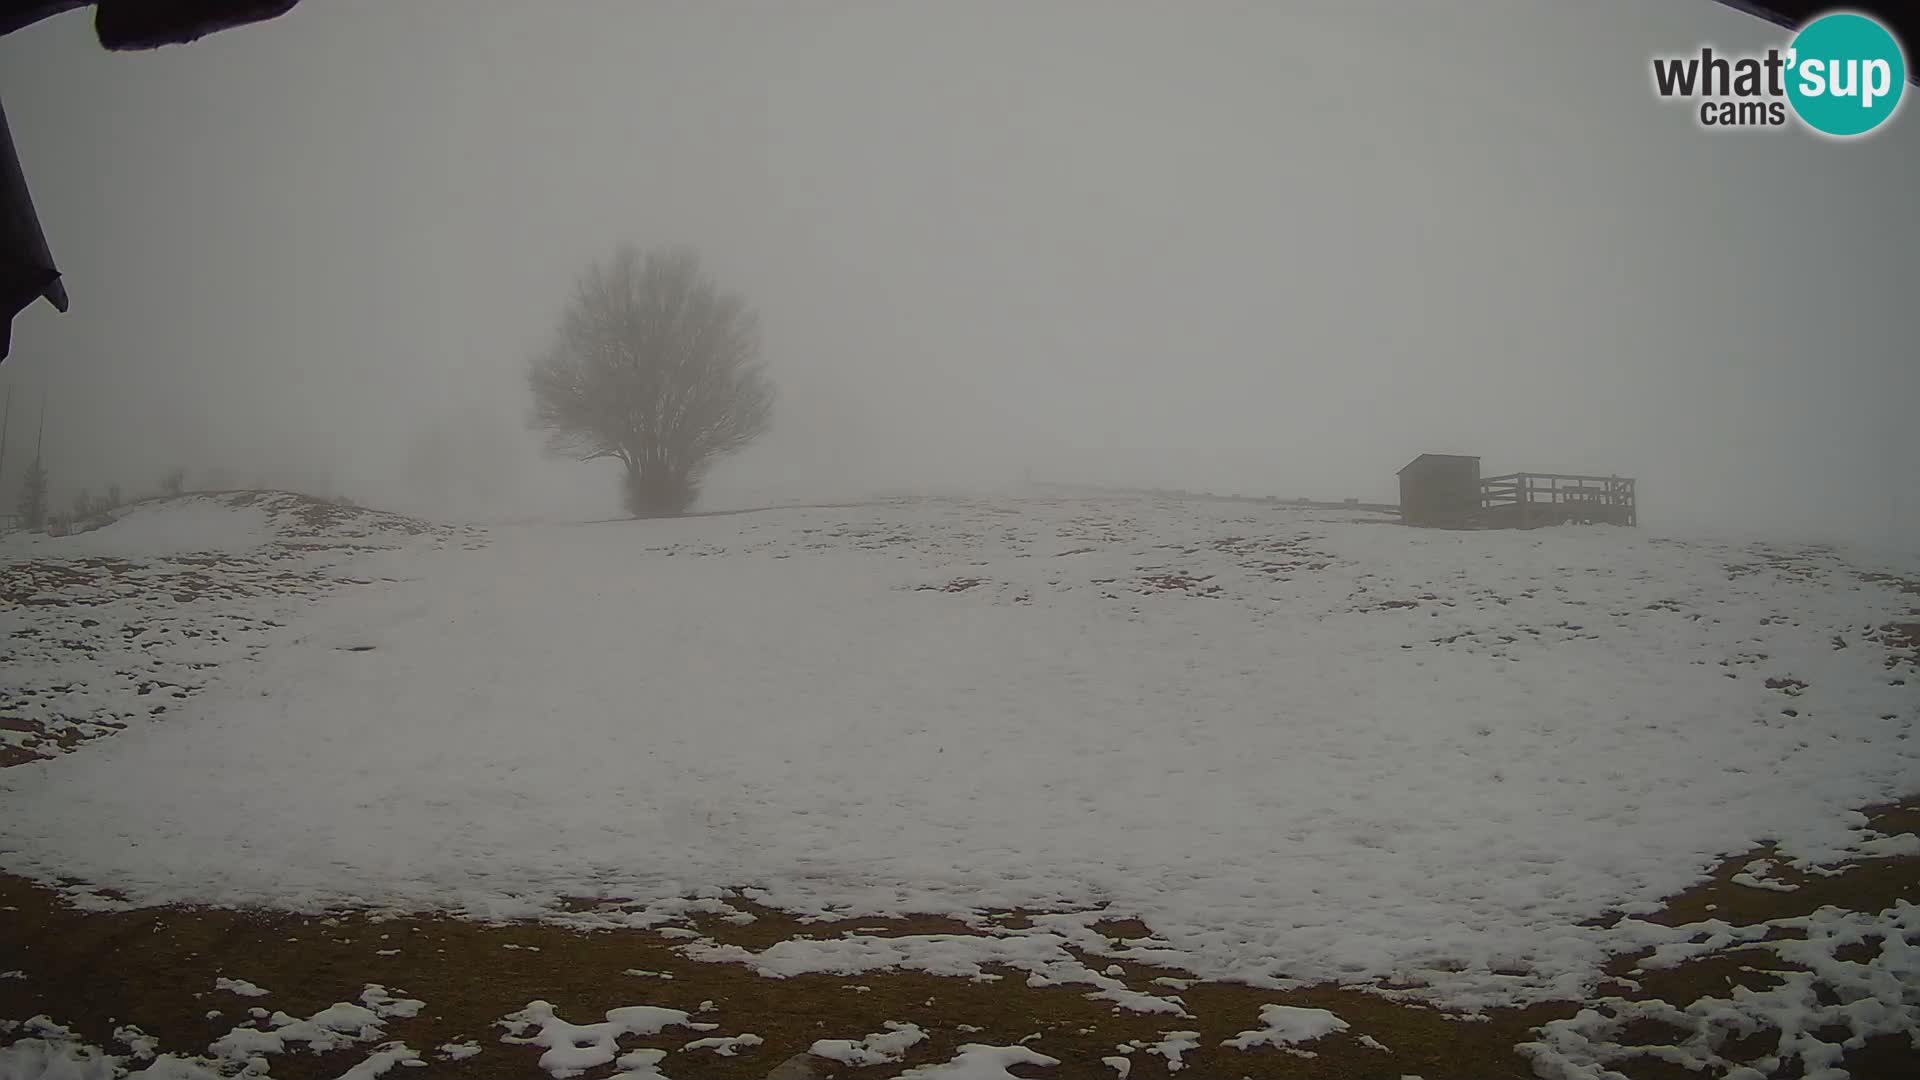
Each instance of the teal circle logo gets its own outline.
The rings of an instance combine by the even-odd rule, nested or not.
[[[1787,95],[1795,112],[1807,125],[1829,136],[1849,137],[1869,133],[1890,118],[1898,106],[1906,81],[1906,66],[1900,46],[1890,32],[1870,17],[1844,12],[1822,16],[1805,26],[1790,44]]]

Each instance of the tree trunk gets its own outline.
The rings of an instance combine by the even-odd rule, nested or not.
[[[692,506],[698,492],[689,478],[658,465],[629,464],[626,470],[623,492],[628,513],[636,518],[677,516],[683,514]]]

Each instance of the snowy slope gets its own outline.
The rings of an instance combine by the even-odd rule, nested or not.
[[[1606,528],[1512,533],[1433,533],[1294,507],[1164,500],[897,501],[658,522],[498,528],[485,546],[419,545],[379,554],[387,581],[307,604],[251,663],[229,665],[177,714],[52,761],[0,771],[0,869],[115,888],[139,902],[439,906],[501,916],[552,913],[563,896],[655,901],[726,888],[799,912],[950,912],[1099,905],[1150,924],[1161,961],[1254,981],[1420,975],[1473,1000],[1577,994],[1610,943],[1579,921],[1676,892],[1722,855],[1777,838],[1790,855],[1831,856],[1865,838],[1848,827],[1847,808],[1920,789],[1920,690],[1894,670],[1873,629],[1905,615],[1911,599],[1860,577],[1838,552],[1686,543]]]
[[[138,504],[115,511],[111,524],[66,537],[20,531],[0,537],[0,552],[9,558],[156,557],[184,553],[253,551],[275,539],[274,519],[267,507],[251,502],[235,506],[215,497],[193,496],[147,505]]]
[[[213,552],[236,553],[255,551],[274,544],[322,544],[354,541],[389,542],[408,537],[451,535],[454,530],[391,514],[279,491],[238,491],[154,499],[128,505],[112,512],[113,522],[100,528],[68,537],[20,531],[0,536],[0,562],[8,563],[37,558],[66,559],[93,557],[155,558],[160,556]]]
[[[316,596],[345,586],[373,586],[371,553],[479,541],[459,530],[279,492],[235,492],[146,501],[122,508],[113,524],[67,538],[15,532],[0,539],[0,764],[53,755],[140,722],[162,719],[217,678],[222,665],[254,657],[270,644],[277,630]]]

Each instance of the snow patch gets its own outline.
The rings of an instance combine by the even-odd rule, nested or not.
[[[259,1026],[237,1026],[208,1046],[208,1052],[213,1058],[244,1066],[268,1054],[285,1053],[291,1044],[305,1044],[310,1051],[320,1053],[343,1048],[356,1043],[373,1043],[383,1034],[381,1018],[371,1010],[353,1003],[337,1002],[303,1019],[276,1011]]]
[[[130,1046],[131,1055],[115,1055],[82,1042],[75,1033],[42,1014],[22,1023],[10,1021],[0,1022],[0,1032],[24,1030],[27,1034],[9,1045],[0,1048],[0,1080],[116,1080],[128,1076],[151,1080],[223,1080],[222,1075],[203,1061],[157,1054],[155,1041],[135,1027],[125,1026],[115,1030],[113,1038]]]
[[[899,1074],[898,1080],[1021,1080],[1009,1071],[1009,1067],[1019,1065],[1050,1067],[1060,1064],[1059,1060],[1021,1046],[996,1046],[981,1044],[964,1044],[958,1047],[956,1056],[948,1062],[920,1066]]]
[[[380,1046],[367,1058],[358,1063],[342,1074],[339,1080],[371,1080],[384,1074],[397,1065],[420,1064],[418,1055],[403,1042],[391,1042]]]
[[[538,1063],[558,1080],[574,1076],[613,1061],[619,1056],[618,1038],[623,1035],[653,1035],[669,1026],[689,1026],[690,1016],[686,1011],[648,1006],[633,1006],[608,1010],[602,1022],[580,1025],[565,1021],[556,1015],[552,1004],[538,999],[496,1023],[508,1030],[500,1039],[504,1043],[537,1045],[547,1048]],[[640,1071],[623,1064],[622,1069]]]
[[[113,1029],[112,1039],[130,1048],[132,1057],[138,1060],[151,1060],[157,1056],[158,1040],[147,1034],[135,1025],[122,1025]]]
[[[641,1048],[622,1055],[616,1062],[616,1067],[622,1071],[612,1075],[608,1080],[666,1080],[665,1075],[657,1069],[658,1064],[666,1055],[666,1051],[652,1048]]]
[[[1349,1028],[1348,1023],[1329,1010],[1269,1004],[1260,1008],[1261,1028],[1244,1031],[1222,1043],[1226,1047],[1243,1050],[1263,1045],[1286,1047],[1299,1043],[1312,1041]]]
[[[426,1003],[422,1000],[396,997],[380,984],[367,984],[361,995],[361,1002],[381,1018],[410,1018],[416,1016]]]
[[[1768,859],[1756,859],[1747,863],[1740,872],[1735,873],[1730,879],[1732,883],[1758,889],[1783,892],[1796,891],[1799,886],[1772,878],[1770,875],[1775,865],[1773,861]]]
[[[1771,1029],[1779,1032],[1774,1062],[1798,1061],[1805,1076],[1833,1080],[1845,1075],[1840,1063],[1844,1050],[1879,1035],[1902,1035],[1920,1043],[1920,1003],[1910,990],[1920,983],[1920,906],[1898,899],[1892,909],[1877,913],[1849,912],[1826,906],[1810,916],[1782,918],[1743,928],[1714,922],[1664,929],[1672,938],[1640,965],[1645,968],[1668,966],[1733,945],[1772,951],[1795,970],[1775,970],[1779,985],[1763,990],[1737,986],[1726,998],[1704,996],[1681,1007],[1662,1000],[1637,1001],[1608,996],[1593,1001],[1575,1016],[1541,1026],[1536,1040],[1517,1046],[1543,1080],[1598,1080],[1618,1076],[1608,1065],[1630,1055],[1649,1056],[1696,1072],[1741,1075],[1742,1066],[1719,1053],[1729,1040]],[[1619,1038],[1625,1025],[1637,1020],[1653,1020],[1675,1028],[1682,1037],[1671,1045],[1622,1047]],[[1841,960],[1840,948],[1872,943],[1879,947],[1863,961]],[[1806,937],[1766,940],[1769,930],[1799,930]],[[1720,943],[1712,950],[1699,950],[1690,939],[1702,936]],[[1641,931],[1650,939],[1660,931],[1648,928]],[[1838,1043],[1825,1037],[1844,1031]]]
[[[482,1052],[482,1046],[475,1040],[467,1040],[459,1042],[449,1042],[441,1044],[436,1048],[436,1053],[442,1058],[449,1061],[457,1061],[476,1056]]]
[[[990,982],[1001,977],[984,970],[990,964],[1028,972],[1028,986],[1089,985],[1096,988],[1089,997],[1112,1001],[1129,1011],[1188,1016],[1181,999],[1157,996],[1129,988],[1122,980],[1096,971],[1067,950],[1068,939],[1055,931],[1037,929],[1002,931],[1003,936],[952,934],[877,936],[851,934],[835,939],[794,938],[779,942],[757,953],[739,946],[702,941],[679,947],[678,951],[694,960],[742,963],[763,976],[781,978],[804,974],[852,975],[881,970],[915,970]]]
[[[1161,1056],[1166,1059],[1166,1067],[1169,1072],[1180,1070],[1186,1066],[1181,1057],[1187,1052],[1196,1049],[1200,1046],[1200,1032],[1183,1030],[1164,1033],[1160,1042],[1142,1047],[1147,1051]]]
[[[813,1043],[808,1052],[812,1055],[856,1067],[897,1062],[903,1060],[908,1050],[928,1037],[924,1031],[912,1023],[888,1020],[883,1023],[884,1031],[870,1034],[861,1040],[819,1040]]]
[[[693,1040],[684,1044],[682,1049],[686,1051],[699,1050],[710,1050],[720,1056],[729,1057],[762,1044],[765,1040],[757,1034],[745,1033],[736,1036],[726,1037],[709,1037]]]

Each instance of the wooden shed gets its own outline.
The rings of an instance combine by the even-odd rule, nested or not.
[[[1400,504],[1403,523],[1415,526],[1449,528],[1472,528],[1481,509],[1480,457],[1474,456],[1439,454],[1422,454],[1399,470]]]

